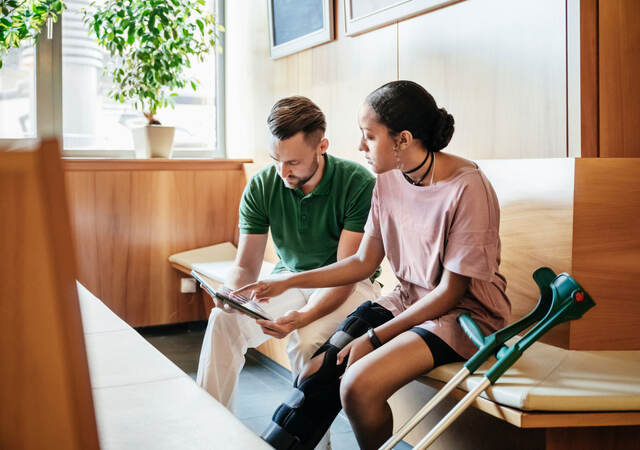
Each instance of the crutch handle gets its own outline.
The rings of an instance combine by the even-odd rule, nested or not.
[[[567,273],[562,273],[556,277],[550,287],[553,293],[553,302],[545,317],[540,321],[510,348],[500,354],[498,362],[487,371],[485,377],[493,384],[501,377],[503,373],[517,361],[526,349],[557,324],[581,318],[586,311],[595,306],[595,302],[583,288]]]
[[[473,342],[480,349],[466,362],[465,367],[473,374],[490,356],[494,355],[498,358],[508,350],[508,347],[504,344],[510,339],[539,321],[548,314],[552,304],[553,293],[549,285],[556,279],[556,275],[550,268],[542,267],[533,272],[533,278],[540,290],[540,296],[534,309],[529,313],[516,322],[488,336],[484,337],[480,329],[470,316],[465,312],[458,317],[458,321],[465,332]]]

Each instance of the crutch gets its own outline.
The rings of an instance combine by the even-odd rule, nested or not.
[[[464,314],[457,318],[463,329],[474,343],[480,349],[451,380],[411,419],[380,448],[391,449],[410,431],[444,398],[462,381],[476,370],[494,353],[498,360],[486,374],[483,382],[466,395],[417,445],[415,449],[423,449],[429,446],[489,385],[494,383],[508,368],[516,362],[525,350],[551,328],[561,322],[577,319],[595,304],[575,280],[567,274],[556,275],[551,269],[542,267],[534,272],[533,277],[541,292],[537,305],[532,312],[517,322],[484,338],[478,327],[468,315]],[[511,348],[504,345],[506,341],[537,322],[537,325],[528,332]]]
[[[390,450],[396,445],[439,403],[468,376],[472,374],[491,356],[497,353],[507,340],[518,334],[543,318],[548,312],[552,302],[552,293],[549,287],[556,275],[550,268],[540,268],[534,272],[533,278],[540,290],[540,296],[534,309],[527,315],[516,322],[486,337],[482,337],[482,333],[468,331],[465,327],[471,326],[477,328],[474,322],[461,319],[467,315],[462,315],[457,319],[465,331],[479,349],[467,362],[459,372],[414,416],[408,421],[382,446],[381,450]]]

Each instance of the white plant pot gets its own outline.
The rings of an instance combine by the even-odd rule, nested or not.
[[[132,132],[136,158],[170,158],[172,153],[173,143],[175,131],[175,127],[169,126],[151,125],[132,129]]]

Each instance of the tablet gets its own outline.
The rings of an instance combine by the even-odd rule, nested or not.
[[[191,275],[200,283],[202,287],[208,291],[210,295],[214,296],[232,308],[255,319],[260,319],[272,321],[273,320],[266,311],[261,308],[254,302],[242,296],[231,296],[229,291],[223,293],[214,289],[211,284],[211,280],[204,275],[193,270],[192,269]]]

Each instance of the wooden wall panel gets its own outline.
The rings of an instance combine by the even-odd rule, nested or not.
[[[581,13],[580,6],[581,0],[566,0],[566,15],[567,19],[566,28],[567,35],[566,40],[566,66],[567,76],[566,80],[567,92],[567,117],[566,121],[567,127],[567,156],[572,158],[581,157],[581,136],[582,132],[581,121],[582,96],[581,91],[581,38]]]
[[[328,118],[328,133],[331,143],[330,151],[339,156],[361,161],[356,150],[359,136],[354,116],[367,93],[385,82],[399,78],[416,80],[432,91],[439,102],[448,107],[457,119],[458,128],[451,146],[453,152],[475,159],[562,157],[567,156],[567,50],[566,3],[554,0],[490,0],[462,2],[353,37],[344,36],[343,0],[336,0],[336,41],[272,61],[269,56],[266,3],[231,2],[227,7],[227,98],[234,99],[227,107],[228,154],[233,157],[253,157],[257,164],[249,169],[250,175],[269,162],[266,152],[269,137],[265,125],[265,119],[273,102],[284,96],[296,94],[308,95],[322,107]]]
[[[96,229],[90,230],[90,234],[86,235],[89,239],[94,240],[92,234],[95,233],[98,257],[98,266],[91,269],[98,272],[101,279],[101,290],[99,296],[113,311],[121,317],[126,317],[126,297],[128,265],[133,262],[128,259],[129,247],[136,244],[130,241],[130,228],[133,218],[130,213],[136,213],[130,209],[131,176],[128,172],[118,171],[116,172],[99,172],[95,174],[95,187],[94,210]],[[84,246],[84,239],[77,234],[79,230],[75,230],[79,250]],[[78,264],[83,265],[85,261],[78,255]],[[139,247],[135,249],[136,253],[140,251]]]
[[[640,217],[640,158],[590,158],[576,160],[572,272],[576,278],[594,298],[597,305],[580,320],[572,323],[570,341],[571,348],[583,350],[640,350],[640,299],[640,227],[637,222]]]
[[[74,212],[70,217],[72,230],[96,230],[95,199],[95,172],[78,172],[72,177],[66,177],[67,195]],[[98,233],[94,232],[83,239],[81,249],[77,244],[75,249],[82,254],[82,263],[77,264],[77,272],[79,279],[83,280],[83,285],[99,298],[102,293],[100,271],[93,269],[98,267]]]
[[[357,114],[366,96],[372,91],[387,82],[397,79],[397,25],[395,24],[354,37],[345,37],[342,11],[338,11],[337,40],[329,45],[318,46],[300,55],[298,88],[300,93],[314,99],[326,114],[328,126],[327,135],[330,140],[330,152],[337,156],[364,164],[364,159],[358,150],[361,136],[357,121]]]
[[[4,213],[0,222],[0,244],[3,254],[0,264],[0,352],[2,356],[0,394],[0,448],[17,449],[50,448],[81,449],[99,449],[91,390],[75,281],[75,268],[71,235],[58,149],[56,141],[46,141],[35,151],[6,153],[0,150],[0,210]]]
[[[574,160],[565,158],[544,159],[482,160],[477,162],[492,184],[500,202],[501,210],[500,234],[502,247],[500,268],[507,280],[507,293],[512,303],[512,321],[519,319],[533,309],[539,296],[539,290],[532,277],[533,272],[539,267],[548,266],[558,273],[571,271],[574,165]],[[554,328],[541,341],[566,348],[569,344],[569,327],[567,323]]]
[[[599,114],[600,148],[599,155],[605,157],[640,157],[640,87],[638,83],[640,76],[640,3],[636,0],[599,0],[598,19]]]
[[[195,166],[191,162],[172,161],[173,166],[157,166],[154,161],[146,165],[129,161],[107,162],[67,161],[66,166],[66,177],[70,188],[69,201],[71,205],[75,236],[78,243],[79,279],[102,300],[132,326],[144,326],[206,319],[201,294],[179,294],[180,275],[170,267],[166,257],[173,253],[226,241],[234,241],[240,197],[246,181],[241,161],[231,166],[225,161],[204,161]]]
[[[451,152],[473,159],[565,157],[567,153],[566,130],[566,3],[555,0],[520,0],[514,1],[486,0],[463,2],[399,23],[399,78],[417,81],[433,94],[438,104],[446,107],[456,120],[456,131],[449,147]]]
[[[226,2],[225,58],[226,62],[226,121],[227,157],[249,157],[255,160],[255,164],[247,167],[248,175],[253,174],[268,162],[267,146],[269,141],[266,119],[274,100],[283,93],[292,94],[297,91],[297,54],[273,61],[269,55],[269,38],[266,2],[232,2]]]
[[[581,112],[580,116],[581,122],[581,157],[598,157],[599,137],[598,74],[598,0],[580,0],[580,68]]]
[[[353,38],[345,36],[341,4],[336,8],[337,22],[335,41],[276,60],[271,60],[269,56],[266,2],[231,2],[227,7],[227,98],[234,100],[227,106],[227,131],[228,155],[232,157],[249,156],[257,162],[249,170],[250,175],[269,163],[268,151],[269,135],[266,126],[266,119],[272,105],[280,98],[291,95],[306,95],[318,104],[326,114],[328,126],[327,135],[330,141],[329,152],[337,156],[362,162],[357,150],[360,134],[357,123],[357,112],[367,94],[384,83],[397,78],[397,25],[391,25]]]

